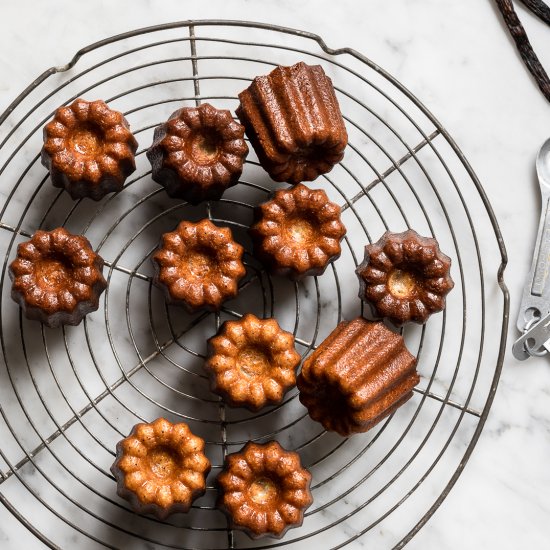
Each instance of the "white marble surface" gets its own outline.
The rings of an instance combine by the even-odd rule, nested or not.
[[[523,279],[528,269],[538,219],[539,199],[534,173],[534,156],[550,132],[550,107],[524,69],[491,1],[411,0],[371,0],[360,3],[347,0],[336,2],[292,1],[211,0],[207,3],[141,0],[99,1],[80,3],[58,0],[45,3],[0,0],[0,113],[29,82],[49,66],[64,64],[78,48],[113,34],[153,24],[186,19],[229,18],[268,22],[316,32],[332,47],[353,46],[395,76],[427,105],[453,136],[481,180],[501,225],[510,260],[505,277],[511,293],[511,311],[508,350],[516,336],[515,321]],[[547,358],[533,359],[520,365],[507,353],[497,394],[484,431],[465,470],[445,502],[408,546],[412,548],[465,549],[491,548],[507,549],[546,547],[550,538],[549,512],[550,470],[547,465],[550,454],[550,369]],[[34,538],[0,506],[0,545],[5,548],[39,547]],[[550,69],[550,29],[517,7],[544,66]],[[381,527],[376,539],[369,539],[371,548],[388,548],[393,537]],[[61,539],[65,548],[75,543],[68,539]],[[358,526],[344,525],[341,529],[353,531]]]

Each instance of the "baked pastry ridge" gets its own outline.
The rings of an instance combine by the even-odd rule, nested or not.
[[[197,107],[185,107],[173,113],[167,121],[156,128],[154,134],[154,141],[147,154],[152,166],[152,176],[154,180],[164,186],[169,196],[183,199],[194,205],[206,200],[219,200],[227,188],[238,183],[249,148],[244,140],[244,127],[232,118],[230,111],[217,109],[206,102]]]
[[[191,312],[201,309],[218,311],[225,300],[235,297],[238,291],[238,282],[247,272],[242,260],[244,248],[234,241],[230,229],[216,226],[207,218],[196,223],[183,220],[173,232],[163,233],[161,245],[152,258],[155,268],[154,284],[164,292],[166,299],[169,303],[185,306]]]
[[[346,233],[346,229],[340,218],[341,209],[338,205],[330,201],[324,191],[319,189],[311,189],[301,183],[289,189],[279,190],[274,193],[270,200],[256,207],[253,225],[248,229],[253,242],[255,256],[263,262],[271,273],[288,276],[295,281],[311,275],[321,275],[330,263],[338,258],[341,252],[340,242]]]

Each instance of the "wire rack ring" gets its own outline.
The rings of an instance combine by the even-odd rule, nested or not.
[[[4,255],[1,299],[0,502],[41,542],[52,548],[78,544],[109,547],[224,548],[300,547],[304,543],[339,549],[356,541],[402,548],[433,514],[457,480],[478,439],[490,408],[502,366],[509,304],[503,277],[507,257],[498,225],[482,187],[461,151],[441,124],[404,86],[359,52],[346,48],[331,50],[318,35],[272,25],[239,21],[186,21],[131,31],[81,49],[66,66],[51,68],[28,86],[0,118],[0,239]],[[208,219],[231,228],[236,238],[251,251],[246,230],[252,220],[252,209],[278,187],[261,169],[252,151],[240,181],[220,201],[194,206],[170,198],[152,179],[144,153],[152,139],[153,129],[179,107],[207,101],[235,112],[238,94],[255,76],[298,61],[321,65],[332,79],[349,132],[349,144],[343,162],[313,183],[341,205],[347,232],[341,257],[323,275],[297,284],[268,275],[248,251],[245,255],[247,273],[237,298],[225,304],[221,312],[192,314],[168,306],[152,284],[151,256],[162,233],[170,230],[182,219]],[[284,329],[293,331],[299,351],[306,357],[342,319],[368,313],[358,299],[354,269],[362,259],[364,245],[378,239],[385,230],[400,231],[410,228],[437,238],[443,251],[452,257],[455,286],[444,314],[432,317],[426,325],[402,330],[410,351],[417,355],[421,380],[412,400],[368,433],[346,439],[325,432],[308,418],[293,389],[281,405],[254,413],[226,407],[210,390],[202,368],[206,341],[226,319],[238,319],[246,312],[276,317]],[[134,514],[116,495],[110,470],[116,442],[137,423],[161,416],[186,423],[207,441],[207,452],[213,465],[206,495],[195,502],[191,512],[162,521]],[[103,99],[126,115],[139,142],[137,169],[121,192],[94,203],[86,199],[74,201],[51,185],[39,158],[42,128],[57,107],[78,98]],[[17,245],[39,228],[50,229],[61,225],[86,236],[105,258],[109,285],[98,310],[79,326],[52,330],[24,319],[11,299],[7,268]],[[297,451],[313,475],[314,504],[307,512],[303,526],[288,533],[284,539],[254,542],[230,527],[215,505],[215,478],[226,454],[237,450],[248,440],[264,442],[272,438]]]

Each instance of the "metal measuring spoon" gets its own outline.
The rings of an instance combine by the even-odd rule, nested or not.
[[[538,233],[531,267],[524,290],[517,322],[517,328],[525,334],[514,344],[513,351],[517,359],[524,359],[532,355],[540,355],[539,349],[550,339],[550,283],[549,279],[550,269],[550,138],[542,146],[537,156],[536,163],[536,168],[542,199],[542,205]]]

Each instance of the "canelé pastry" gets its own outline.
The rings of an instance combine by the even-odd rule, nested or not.
[[[341,249],[340,242],[347,231],[340,219],[340,206],[330,202],[324,190],[312,190],[301,183],[289,189],[276,191],[271,199],[255,209],[254,223],[249,230],[254,246],[254,255],[264,263],[271,273],[288,276],[294,280],[299,280],[309,275],[322,275],[329,263],[340,257]]]
[[[172,304],[183,305],[191,312],[201,309],[216,311],[220,309],[222,302],[237,295],[239,281],[245,274],[246,270],[242,261],[243,247],[234,241],[230,229],[218,227],[206,218],[196,223],[184,221],[179,224],[175,231],[163,234],[160,248],[153,256],[155,271],[154,283],[163,290],[167,301]]]
[[[42,164],[49,169],[52,182],[54,186],[66,189],[73,199],[87,197],[98,201],[108,193],[122,190],[125,179],[135,170],[135,154],[138,143],[130,131],[128,122],[120,112],[111,109],[101,100],[89,102],[78,98],[71,105],[61,107],[57,110],[53,119],[44,127],[44,143],[41,155]]]
[[[217,479],[220,492],[218,506],[228,517],[233,528],[244,530],[253,539],[269,536],[276,538],[282,537],[288,529],[302,525],[304,512],[313,502],[310,490],[311,474],[301,466],[299,455],[295,452],[284,450],[275,440],[265,444],[257,444],[249,442],[240,452],[228,455],[225,461],[224,468]]]
[[[432,313],[442,311],[445,307],[445,297],[454,286],[450,273],[451,259],[441,252],[436,239],[419,236],[413,229],[400,233],[386,232],[377,243],[366,245],[364,261],[355,269],[360,282],[359,297],[370,304],[375,314],[389,320],[398,326],[409,321],[424,324]]]
[[[102,274],[104,262],[100,255],[95,253],[86,237],[69,233],[66,229],[60,227],[51,231],[36,231],[30,240],[18,245],[16,257],[9,267],[9,275],[13,282],[11,296],[21,307],[24,315],[30,319],[37,320],[49,327],[54,328],[60,325],[78,325],[88,313],[98,309],[100,295],[108,285]]]
[[[202,201],[219,199],[227,188],[236,184],[243,170],[243,164],[249,150],[244,139],[244,127],[233,119],[230,111],[217,109],[206,102],[197,107],[185,107],[172,114],[169,120],[156,128],[153,143],[147,154],[152,166],[152,176],[154,180],[164,186],[169,196],[183,199],[193,204],[197,204]]]
[[[412,389],[420,381],[416,369],[416,359],[406,348],[402,337],[388,329],[382,322],[370,322],[360,317],[352,321],[340,323],[336,328],[305,361],[297,381],[300,401],[307,408],[311,418],[321,423],[326,430],[336,432],[343,436],[366,431],[392,413],[412,396]]]
[[[348,138],[344,122],[331,80],[319,65],[311,66],[301,62],[289,67],[279,66],[268,75],[256,77],[248,88],[239,94],[240,104],[236,112],[244,126],[261,164],[275,181],[285,181],[293,184],[316,179],[320,175],[328,172],[342,159]]]
[[[116,458],[110,469],[117,482],[117,495],[129,501],[135,512],[152,514],[161,519],[178,512],[188,512],[193,501],[205,493],[207,476],[212,466],[204,453],[205,443],[203,439],[193,434],[185,423],[173,424],[162,417],[151,423],[141,423],[134,426],[129,436],[120,441],[116,447]]]
[[[294,348],[294,336],[290,333],[282,330],[275,319],[260,319],[252,314],[247,314],[237,321],[225,321],[217,335],[208,340],[209,350],[204,367],[210,377],[212,391],[222,396],[230,406],[244,406],[255,412],[266,405],[273,405],[281,402],[286,391],[296,383],[295,371],[300,362],[301,356]]]

